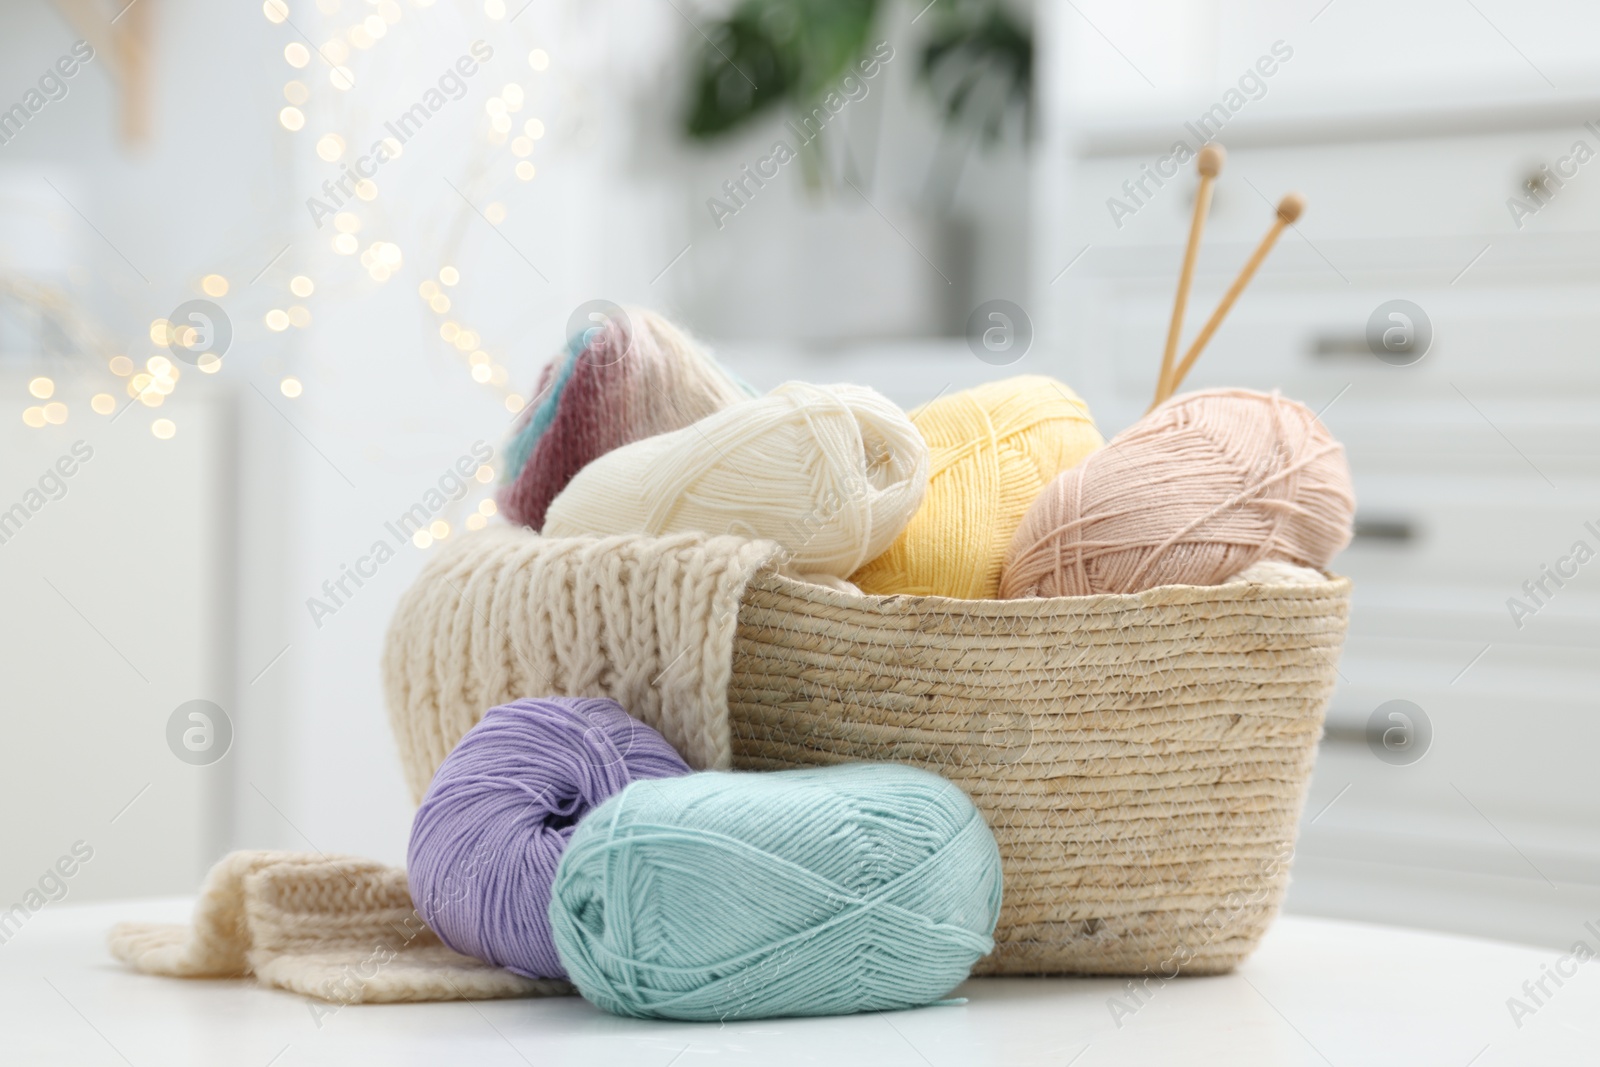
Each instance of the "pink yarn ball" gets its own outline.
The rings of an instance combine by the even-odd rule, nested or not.
[[[575,351],[568,351],[543,368],[535,395],[541,399],[526,408],[517,434],[533,436],[525,463],[499,495],[499,507],[509,521],[541,530],[549,505],[581,468],[610,451],[640,439],[676,430],[750,396],[750,390],[722,368],[700,345],[664,317],[643,309],[630,309],[574,341]]]
[[[1001,579],[1002,598],[1139,592],[1160,585],[1215,585],[1261,560],[1281,560],[1320,570],[1350,541],[1355,503],[1350,473],[1343,448],[1306,406],[1278,395],[1242,390],[1212,390],[1182,395],[1162,405],[1077,466],[1057,477],[1031,506],[1010,547]]]

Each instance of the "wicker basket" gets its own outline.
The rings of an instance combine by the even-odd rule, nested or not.
[[[1001,602],[851,595],[766,573],[746,587],[739,612],[729,699],[736,767],[770,769],[858,760],[897,760],[933,769],[965,789],[988,818],[1005,863],[1005,897],[994,951],[977,970],[989,974],[1215,973],[1230,970],[1253,950],[1278,908],[1347,622],[1349,583],[1164,587],[1136,594]]]

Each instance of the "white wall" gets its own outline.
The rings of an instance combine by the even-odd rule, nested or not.
[[[289,502],[271,461],[276,416],[233,401],[285,343],[245,330],[224,374],[210,380],[189,368],[173,401],[154,411],[137,404],[114,423],[88,410],[89,395],[102,390],[129,399],[101,357],[54,365],[12,350],[5,359],[5,437],[28,436],[0,453],[5,499],[15,499],[38,475],[38,456],[81,436],[100,449],[71,496],[30,521],[29,544],[13,541],[0,559],[8,591],[3,658],[13,693],[0,711],[13,744],[3,756],[7,795],[0,897],[9,903],[75,837],[93,842],[98,854],[72,889],[85,897],[185,891],[229,836],[229,762],[201,770],[182,765],[166,750],[163,733],[168,714],[183,700],[202,696],[227,706],[240,730],[232,771],[268,747],[234,694],[234,601],[243,605],[243,634],[275,607],[259,598],[251,576],[277,566]],[[48,104],[0,153],[0,179],[11,192],[0,228],[7,269],[67,285],[120,351],[141,363],[160,351],[148,339],[149,324],[192,295],[199,274],[220,269],[243,282],[276,251],[278,143],[246,134],[240,107],[272,100],[265,45],[240,7],[169,3],[156,8],[155,136],[140,152],[118,145],[116,100],[105,56],[89,62],[70,82],[67,98]],[[79,37],[48,3],[8,5],[0,40],[8,106]],[[231,587],[236,474],[228,472],[234,430],[239,432],[249,490],[239,492],[244,519],[262,534],[264,553]],[[51,374],[70,415],[64,426],[31,431],[20,422],[26,377]],[[40,583],[35,572],[66,576],[78,606],[150,679],[144,683],[93,634]],[[179,434],[166,443],[150,436],[157,417],[172,418]],[[112,824],[116,809],[148,780],[152,788]],[[81,745],[83,758],[63,764],[62,756]]]

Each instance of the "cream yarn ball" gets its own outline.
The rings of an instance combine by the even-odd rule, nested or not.
[[[845,578],[892,543],[918,508],[927,487],[929,456],[925,442],[904,412],[876,391],[862,386],[787,382],[761,397],[735,404],[676,431],[637,441],[601,456],[582,469],[550,505],[542,533],[555,537],[696,531],[771,540],[783,547],[788,572]]]

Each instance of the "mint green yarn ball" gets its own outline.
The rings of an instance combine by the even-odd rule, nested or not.
[[[590,813],[578,826],[559,865],[548,910],[555,943],[567,973],[585,998],[613,1014],[701,1021],[850,1013],[922,1006],[946,996],[992,948],[1002,891],[1001,861],[994,837],[965,793],[935,774],[898,764],[849,764],[834,767],[765,773],[706,772],[680,778],[635,782]]]

